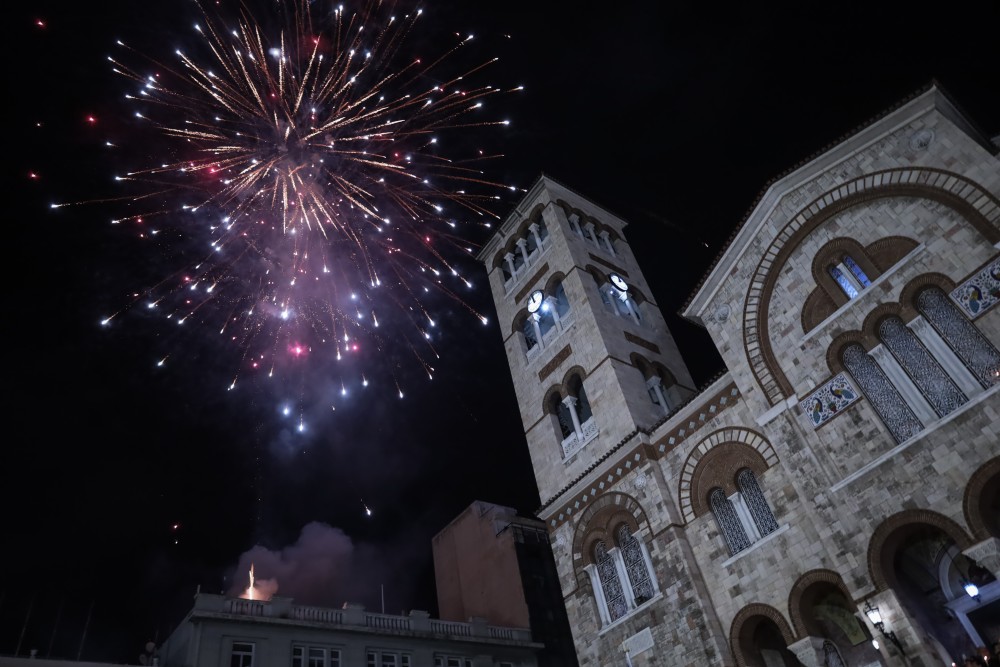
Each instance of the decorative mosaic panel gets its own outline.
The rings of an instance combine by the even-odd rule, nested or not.
[[[799,406],[800,410],[809,417],[815,427],[818,427],[839,413],[845,408],[855,402],[860,397],[860,393],[855,389],[844,373],[840,373],[801,402]]]
[[[974,319],[1000,301],[1000,256],[977,274],[960,285],[951,292],[951,297],[963,310],[970,318]]]

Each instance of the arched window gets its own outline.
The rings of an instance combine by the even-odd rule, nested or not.
[[[520,329],[524,338],[526,351],[532,351],[539,345],[538,337],[536,333],[536,324],[532,316],[529,314],[521,321]]]
[[[539,237],[543,243],[547,240],[549,235],[547,227],[543,219],[539,218],[537,222],[537,232]]]
[[[825,667],[846,667],[836,646],[830,641],[825,641],[823,645],[823,651],[824,655]]]
[[[709,495],[710,504],[720,530],[724,537],[729,548],[730,554],[735,554],[749,547],[751,543],[736,512],[734,507],[721,488],[715,488]]]
[[[625,615],[628,609],[623,587],[619,577],[615,561],[603,541],[597,541],[594,546],[593,557],[601,590],[610,621],[613,622]]]
[[[646,602],[654,596],[654,591],[648,566],[641,545],[631,533],[627,524],[623,524],[618,528],[617,536],[625,567],[634,599],[637,605]]]
[[[851,343],[843,347],[840,354],[843,364],[897,442],[902,442],[923,430],[923,425],[878,364],[859,343]]]
[[[575,434],[575,429],[570,407],[562,400],[558,394],[554,394],[550,400],[550,411],[556,418],[563,440]]]
[[[850,299],[857,298],[860,292],[871,285],[871,281],[857,261],[848,254],[843,254],[827,266],[827,271],[843,292]]]
[[[558,420],[562,438],[563,457],[567,458],[574,454],[598,435],[598,429],[581,378],[575,374],[570,377],[565,386],[567,395],[553,411]]]
[[[566,319],[571,309],[571,307],[562,282],[559,282],[556,286],[554,293],[554,305],[557,316],[562,320]]]
[[[709,503],[719,527],[725,538],[731,554],[737,554],[765,536],[778,530],[778,524],[752,470],[745,468],[738,471],[735,480],[738,491],[727,497],[722,488],[715,488],[710,492]]]
[[[764,536],[778,529],[778,525],[753,473],[749,468],[744,468],[737,475],[737,483],[741,496],[747,507],[760,535]]]
[[[962,405],[968,400],[966,396],[930,353],[917,336],[897,317],[888,317],[879,324],[878,333],[879,338],[930,404],[938,416],[943,417]]]
[[[1000,353],[979,330],[961,311],[940,288],[930,287],[921,291],[916,297],[916,307],[923,316],[984,388],[988,388],[1000,380]]]
[[[601,529],[602,535],[590,547],[589,562],[583,567],[590,579],[603,625],[607,626],[627,616],[660,594],[648,550],[636,535],[636,526],[623,522],[612,531],[610,522],[618,519],[612,518]],[[608,534],[613,534],[616,545],[611,549],[605,540]]]

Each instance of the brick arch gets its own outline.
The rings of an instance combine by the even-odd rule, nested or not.
[[[892,267],[907,254],[919,245],[917,241],[911,238],[903,236],[887,236],[879,239],[869,244],[865,249],[868,256],[878,269],[880,274]]]
[[[934,511],[922,509],[912,509],[901,511],[887,518],[875,529],[870,540],[867,555],[869,577],[877,592],[891,588],[894,580],[893,574],[884,567],[883,559],[887,551],[895,551],[901,540],[916,530],[930,528],[936,529],[951,538],[961,551],[972,545],[972,540],[961,526],[951,519]]]
[[[573,213],[577,213],[580,219],[581,229],[589,222],[594,224],[595,232],[607,231],[610,237],[613,241],[617,241],[621,239],[616,230],[612,227],[602,222],[598,219],[579,208],[572,205],[561,198],[555,201],[563,210],[567,217]]]
[[[789,615],[797,638],[802,638],[809,635],[820,636],[821,632],[816,628],[811,627],[803,611],[810,606],[811,600],[805,597],[805,593],[813,586],[819,584],[830,584],[840,591],[848,602],[853,601],[853,597],[847,589],[840,575],[832,570],[822,569],[816,569],[803,574],[793,585],[790,591],[788,602]]]
[[[541,218],[541,212],[544,207],[544,204],[537,204],[528,215],[526,215],[516,230],[512,232],[503,247],[498,250],[491,261],[491,265],[493,269],[500,268],[504,260],[505,253],[513,252],[516,247],[516,241],[524,236],[529,225]]]
[[[738,472],[746,468],[750,468],[758,479],[768,468],[767,462],[758,451],[743,443],[724,443],[709,450],[699,461],[693,473],[690,489],[692,511],[695,519],[710,510],[709,496],[715,488],[722,488],[727,497],[738,490],[736,478]]]
[[[908,197],[930,200],[950,208],[967,221],[992,245],[1000,241],[1000,199],[961,175],[944,170],[920,167],[887,169],[855,178],[823,194],[801,209],[775,236],[763,253],[750,279],[743,310],[743,332],[744,350],[755,379],[771,406],[794,394],[794,390],[779,365],[767,334],[770,301],[780,270],[791,254],[809,234],[834,216],[855,206],[878,199]]]
[[[1000,486],[1000,455],[988,461],[974,472],[967,484],[963,500],[963,513],[976,541],[993,537],[1000,538],[1000,534],[996,533],[998,521],[996,517],[991,517],[993,521],[991,525],[984,514],[982,504],[984,494],[991,492],[996,495]]]
[[[937,273],[927,273],[919,276],[913,279],[906,284],[901,291],[899,302],[907,305],[916,312],[916,297],[924,288],[931,287],[937,287],[947,294],[951,292],[956,286],[954,281],[945,275]]]
[[[825,291],[838,307],[846,303],[848,298],[827,270],[827,266],[846,254],[850,255],[873,282],[881,272],[870,259],[864,246],[854,239],[843,237],[839,237],[831,240],[819,249],[814,256],[811,268],[813,278],[819,288]]]
[[[564,374],[560,385],[562,388],[563,397],[567,395],[567,388],[570,381],[574,375],[578,376],[581,381],[587,380],[588,374],[581,365],[575,365],[568,369]]]
[[[685,522],[693,521],[696,517],[693,507],[693,499],[692,495],[694,474],[699,462],[712,449],[718,445],[732,443],[742,444],[750,447],[759,453],[768,467],[777,464],[778,458],[773,448],[767,439],[761,434],[753,430],[740,427],[731,427],[717,430],[706,437],[690,452],[681,470],[679,486],[679,498],[681,511]]]
[[[614,528],[624,522],[628,524],[634,535],[639,535],[644,529],[651,534],[648,519],[638,500],[629,494],[618,492],[608,492],[593,500],[580,514],[576,525],[572,548],[573,561],[578,572],[590,562],[590,550],[594,542],[600,537],[613,538]]]
[[[777,626],[787,646],[795,641],[791,627],[781,612],[769,605],[758,603],[751,603],[740,610],[733,619],[730,631],[730,646],[738,667],[756,667],[756,664],[749,661],[744,649],[745,638],[752,632],[757,623],[763,620],[769,620]]]
[[[554,296],[557,285],[565,281],[566,275],[565,273],[560,271],[552,274],[547,280],[543,290],[542,290],[546,297],[550,296]]]
[[[841,333],[832,340],[827,350],[826,361],[832,375],[835,375],[845,370],[842,360],[841,352],[844,347],[852,343],[860,344],[867,351],[869,351],[878,344],[878,340],[868,337],[861,331],[854,330]]]
[[[878,335],[878,329],[882,321],[891,317],[897,317],[905,323],[914,318],[917,314],[915,309],[904,304],[893,302],[888,303],[883,303],[871,310],[866,316],[862,325],[862,330],[863,334],[867,340],[875,340],[877,345],[880,341]],[[870,351],[871,348],[866,348]]]

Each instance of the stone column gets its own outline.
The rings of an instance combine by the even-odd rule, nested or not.
[[[801,664],[807,667],[826,667],[823,649],[824,639],[811,636],[807,636],[802,639],[788,645],[788,650],[794,654]]]
[[[573,396],[568,396],[563,399],[563,402],[567,407],[570,413],[574,426],[574,431],[582,443],[583,435],[582,428],[576,408],[577,398]]]
[[[994,537],[990,537],[964,550],[962,554],[973,560],[980,566],[988,570],[996,579],[1000,580],[1000,539]]]
[[[504,259],[507,265],[507,267],[512,279],[516,277],[516,272],[513,261],[513,255],[509,252],[504,255]]]
[[[648,379],[646,383],[648,388],[653,391],[660,403],[660,407],[667,413],[669,412],[670,408],[663,390],[662,380],[657,375]]]
[[[516,242],[521,254],[524,261],[525,267],[527,267],[529,263],[527,247],[527,241],[523,238],[519,238]]]
[[[544,349],[544,343],[542,337],[542,333],[540,329],[539,318],[538,312],[529,316],[536,339],[536,343],[539,350]]]
[[[551,295],[545,298],[544,303],[547,308],[552,314],[556,327],[561,330],[562,328],[561,319],[557,307],[557,300],[555,296]]]
[[[542,240],[539,233],[539,227],[536,222],[529,225],[529,229],[534,238],[536,242],[536,245],[540,252],[542,248]]]
[[[613,243],[607,230],[602,230],[600,233],[600,237],[604,240],[606,249],[610,252],[612,256],[616,256],[616,254]]]

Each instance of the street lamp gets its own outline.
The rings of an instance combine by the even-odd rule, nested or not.
[[[886,631],[884,622],[878,607],[871,605],[869,601],[865,602],[864,612],[872,623],[880,632],[883,636],[894,644],[901,653],[905,653],[900,642],[892,630]],[[873,639],[873,645],[877,644]]]

